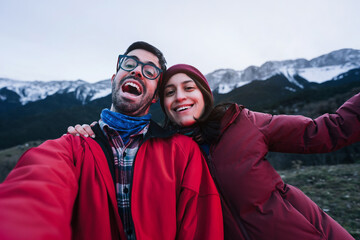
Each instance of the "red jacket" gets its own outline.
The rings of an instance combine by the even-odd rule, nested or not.
[[[357,94],[337,110],[336,114],[325,114],[314,120],[301,116],[272,115],[250,111],[244,108],[240,108],[236,105],[231,106],[223,118],[223,128],[219,143],[210,147],[210,158],[214,165],[214,178],[217,182],[219,191],[222,196],[223,207],[225,239],[283,240],[342,239],[340,240],[354,239],[341,226],[326,214],[313,202],[298,189],[292,186],[284,184],[280,176],[265,158],[268,151],[294,153],[317,153],[330,152],[360,140],[360,94]]]
[[[77,137],[67,135],[58,139],[47,141],[38,147],[29,150],[22,156],[14,169],[0,186],[0,239],[4,240],[9,239],[63,240],[68,239],[125,239],[123,228],[118,214],[114,184],[103,150],[93,139]],[[132,214],[137,239],[223,239],[223,226],[220,200],[219,196],[197,144],[187,136],[176,135],[170,138],[152,138],[144,142],[139,149],[134,164],[134,171],[131,201]]]

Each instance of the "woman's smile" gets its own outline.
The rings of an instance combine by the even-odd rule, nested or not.
[[[182,112],[191,108],[192,108],[193,104],[188,104],[186,105],[182,105],[178,106],[173,109],[175,112]]]

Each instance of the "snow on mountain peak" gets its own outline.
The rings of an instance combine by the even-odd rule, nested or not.
[[[57,93],[70,93],[75,92],[76,98],[84,103],[89,99],[94,100],[98,97],[105,96],[111,93],[111,87],[110,80],[105,80],[97,83],[91,84],[81,80],[71,81],[52,81],[48,82],[34,81],[20,81],[8,79],[0,78],[0,89],[6,88],[8,90],[15,92],[20,98],[20,102],[23,106],[29,102],[32,102],[44,99],[49,96],[53,95]],[[3,94],[1,100],[4,101],[6,97]]]
[[[281,74],[287,78],[292,83],[298,87],[303,89],[303,85],[296,80],[296,75],[310,82],[321,83],[333,79],[335,80],[337,76],[352,69],[360,67],[360,50],[348,49],[342,49],[308,60],[302,58],[293,60],[277,61],[268,61],[260,66],[250,66],[245,69],[240,71],[231,69],[220,69],[206,75],[208,81],[211,89],[216,91],[221,94],[225,94],[254,80],[265,80],[277,74]],[[44,99],[49,96],[59,93],[72,93],[84,104],[88,102],[111,94],[111,85],[110,80],[105,80],[90,84],[82,80],[70,81],[52,81],[48,82],[34,81],[20,81],[3,78],[0,78],[0,90],[5,89],[14,92],[19,96],[20,102],[24,105],[28,103]],[[6,101],[7,96],[5,92],[1,92],[0,97],[0,101]],[[296,89],[288,88],[290,92]]]
[[[212,90],[216,89],[221,94],[227,93],[238,87],[248,83],[254,80],[265,80],[277,74],[282,74],[292,83],[303,89],[303,86],[295,78],[296,74],[310,82],[321,83],[332,79],[339,75],[352,69],[360,67],[360,50],[350,49],[340,49],[317,57],[311,60],[307,60],[303,58],[293,60],[275,61],[270,61],[266,62],[259,67],[255,66],[250,66],[244,70],[240,71],[229,69],[218,70],[212,73],[207,74],[206,77]]]

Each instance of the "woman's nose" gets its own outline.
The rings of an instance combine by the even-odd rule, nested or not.
[[[176,99],[177,101],[181,101],[187,98],[186,97],[186,96],[184,92],[182,91],[177,91],[176,94]]]

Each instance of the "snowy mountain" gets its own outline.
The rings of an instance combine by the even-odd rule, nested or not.
[[[347,99],[360,91],[360,50],[344,49],[318,57],[309,61],[304,59],[281,61],[269,61],[259,67],[251,66],[241,71],[229,69],[218,70],[207,75],[211,87],[214,91],[215,104],[223,102],[235,102],[255,111],[260,111],[275,114],[299,114],[316,117],[325,112],[332,112]],[[101,110],[110,106],[111,102],[111,80],[105,80],[94,83],[89,83],[80,80],[74,81],[28,82],[0,78],[0,140],[0,149],[11,147],[28,141],[57,138],[66,132],[67,126],[79,123],[90,123],[94,120],[98,120]],[[159,103],[151,105],[150,111],[153,120],[161,124],[165,118]]]
[[[302,84],[296,80],[296,75],[310,82],[322,83],[331,80],[348,71],[360,67],[360,50],[348,49],[341,49],[318,57],[311,60],[302,59],[279,61],[268,61],[259,67],[255,66],[251,66],[243,70],[239,71],[228,69],[223,69],[215,71],[206,75],[212,90],[220,94],[225,94],[237,88],[247,84],[255,80],[265,80],[279,74],[283,75],[291,82],[301,88],[303,88]]]
[[[106,80],[100,81],[96,83],[89,83],[81,80],[73,81],[52,81],[48,82],[36,81],[19,81],[1,78],[0,79],[0,89],[4,89],[15,93],[19,96],[19,100],[22,105],[44,99],[55,94],[59,94],[72,93],[76,99],[80,101],[84,104],[90,101],[109,95],[111,92],[111,85],[110,80]],[[6,101],[7,97],[3,90],[0,94],[0,100]]]
[[[360,67],[360,50],[348,49],[341,49],[318,57],[310,60],[302,59],[279,61],[268,61],[259,67],[255,66],[250,66],[244,70],[220,69],[206,75],[212,90],[218,94],[226,94],[255,80],[266,80],[279,74],[285,76],[292,85],[285,88],[289,91],[296,91],[296,88],[304,88],[303,83],[299,82],[299,77],[309,82],[322,83],[334,79],[338,76],[351,70]],[[32,81],[19,81],[0,78],[0,103],[8,101],[17,102],[23,105],[45,99],[56,94],[73,94],[73,98],[79,101],[84,105],[94,100],[107,96],[111,93],[111,85],[110,80],[105,80],[94,83],[88,83],[82,80],[72,81],[52,81],[48,82]]]

